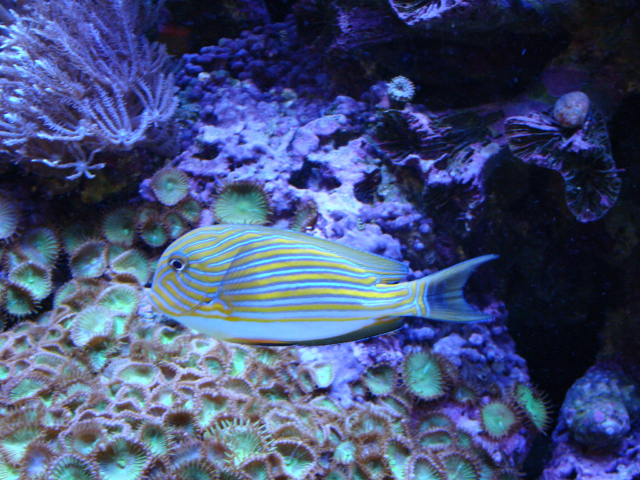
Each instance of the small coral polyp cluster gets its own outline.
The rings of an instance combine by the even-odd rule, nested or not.
[[[257,348],[232,345],[166,325],[161,326],[136,312],[141,290],[135,284],[88,281],[79,286],[95,292],[81,311],[73,295],[33,322],[24,322],[11,332],[0,333],[0,424],[0,478],[16,479],[22,474],[34,479],[264,479],[300,480],[320,477],[331,479],[517,479],[517,473],[490,456],[498,441],[521,427],[519,412],[508,407],[514,423],[503,434],[488,431],[501,423],[502,412],[488,412],[490,405],[510,405],[493,401],[481,408],[473,388],[460,382],[457,368],[431,351],[416,347],[406,357],[400,374],[389,362],[374,363],[349,385],[353,398],[360,399],[344,407],[328,394],[336,375],[335,366],[327,362],[303,363],[296,348]]]
[[[16,208],[14,227],[14,232],[6,238],[2,256],[4,275],[4,280],[0,285],[0,304],[2,308],[10,317],[21,318],[36,312],[41,302],[53,292],[52,275],[61,249],[59,241],[53,230],[47,227],[37,227],[28,229],[17,239],[16,230],[18,225]]]
[[[59,229],[44,223],[20,228],[20,214],[16,204],[8,197],[0,197],[0,221],[2,270],[0,268],[0,307],[9,319],[18,320],[26,319],[35,314],[54,292],[53,276],[58,275],[57,280],[58,287],[53,298],[53,305],[57,306],[70,297],[78,297],[80,292],[94,291],[105,286],[109,280],[134,284],[144,285],[151,279],[151,258],[160,253],[154,249],[164,246],[193,227],[200,218],[201,208],[198,202],[187,196],[185,190],[170,207],[157,202],[146,202],[136,207],[127,206],[116,208],[104,214],[102,221],[91,224],[92,218],[84,222],[86,229],[73,222]],[[69,272],[71,279],[59,287],[65,268]],[[178,171],[177,177],[187,179],[184,173]],[[155,174],[165,176],[167,168]],[[85,300],[78,300],[76,304],[85,304]]]

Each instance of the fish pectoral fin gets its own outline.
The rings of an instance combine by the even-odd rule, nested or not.
[[[213,298],[215,296],[215,292],[212,290],[207,290],[203,295],[200,301],[191,308],[184,312],[177,315],[181,317],[191,315],[198,309],[203,305],[210,302]]]
[[[246,281],[246,273],[245,269],[256,262],[260,257],[259,253],[244,255],[247,249],[240,249],[230,263],[228,268],[225,274],[221,280],[217,290],[218,298],[225,303],[230,307],[242,294],[243,296],[248,285]]]

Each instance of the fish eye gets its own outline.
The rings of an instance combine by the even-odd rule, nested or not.
[[[181,271],[186,267],[187,263],[186,259],[179,257],[171,257],[168,262],[171,267],[175,270],[177,271]]]

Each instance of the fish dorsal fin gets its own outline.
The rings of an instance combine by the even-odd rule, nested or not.
[[[297,232],[270,227],[258,226],[237,226],[237,228],[248,232],[251,231],[272,237],[274,242],[285,240],[290,240],[318,248],[324,251],[331,252],[347,260],[369,272],[380,277],[380,283],[393,283],[401,281],[408,274],[408,267],[400,262],[374,254],[366,252],[349,247],[324,239]],[[219,226],[221,230],[229,225],[208,227],[214,229]]]

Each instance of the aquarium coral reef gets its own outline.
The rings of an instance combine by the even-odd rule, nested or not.
[[[636,479],[640,433],[638,277],[640,217],[637,155],[640,133],[637,59],[619,47],[636,44],[640,13],[634,2],[548,1],[474,1],[232,0],[208,4],[187,0],[1,1],[0,105],[0,479],[109,480],[395,480]],[[196,227],[254,225],[257,232],[287,229],[348,247],[392,259],[406,281],[440,289],[428,276],[470,259],[493,254],[500,258],[477,269],[463,293],[480,322],[436,321],[425,318],[383,318],[398,330],[371,338],[356,335],[336,344],[309,346],[228,343],[187,328],[153,309],[153,274],[167,247]],[[195,316],[221,298],[213,286],[176,281],[174,288],[198,292],[198,304],[184,314]],[[244,326],[259,334],[234,340],[277,338],[265,330],[288,327],[282,318],[274,323],[250,321]]]

